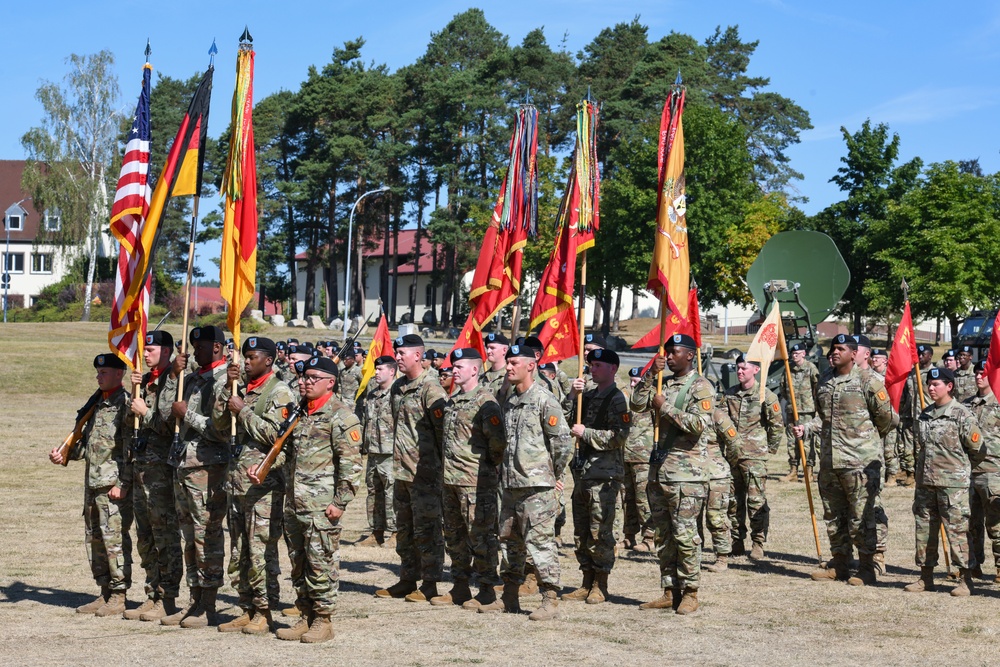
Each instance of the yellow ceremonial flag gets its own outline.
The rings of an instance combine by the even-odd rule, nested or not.
[[[768,370],[775,357],[782,360],[787,359],[787,353],[782,321],[781,322],[779,303],[775,301],[770,312],[755,337],[745,357],[749,361],[756,361],[760,363],[761,369],[760,388],[761,398],[763,402]]]

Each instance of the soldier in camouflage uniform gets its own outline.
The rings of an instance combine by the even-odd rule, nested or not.
[[[949,349],[944,353],[939,366],[942,368],[946,368],[950,370],[954,373],[958,369],[957,352],[955,349]]]
[[[882,503],[881,494],[884,487],[884,482],[894,478],[898,471],[898,463],[896,443],[898,435],[898,415],[893,411],[894,421],[888,433],[883,439],[882,453],[885,472],[880,483],[879,493],[876,497],[874,511],[876,538],[876,552],[874,558],[878,574],[882,575],[886,574],[885,557],[888,546],[888,537],[889,533],[888,516]],[[871,357],[871,371],[878,379],[884,383],[885,374],[888,358],[886,351],[881,349],[873,349]]]
[[[395,359],[390,356],[380,356],[375,361],[375,376],[356,408],[363,427],[363,453],[367,455],[366,473],[365,478],[367,489],[367,515],[371,534],[359,542],[357,546],[394,548],[395,544],[396,521],[393,506],[393,434],[394,421],[391,410],[390,389],[395,379],[397,367]]]
[[[899,471],[898,444],[898,428],[893,428],[883,440],[883,450],[886,468],[884,479],[888,481],[895,478]],[[884,383],[888,360],[888,354],[885,349],[877,348],[872,351],[872,370]]]
[[[652,452],[653,413],[633,413],[629,434],[624,453],[623,509],[625,541],[636,551],[645,553],[653,551],[655,547],[654,538],[655,532],[652,525],[647,489],[650,456]],[[637,366],[629,370],[630,386],[626,398],[630,399],[632,391],[640,383],[642,369]]]
[[[708,497],[708,445],[712,428],[711,417],[715,408],[715,391],[710,382],[693,371],[697,346],[692,338],[684,334],[674,334],[664,345],[664,355],[655,357],[652,366],[632,393],[630,408],[636,413],[654,410],[659,420],[659,438],[651,459],[648,489],[660,568],[662,597],[640,605],[640,609],[674,609],[679,615],[697,612],[701,557],[701,540],[698,530],[698,521]],[[656,393],[656,377],[666,365],[673,374],[663,379],[662,393]]]
[[[727,411],[717,407],[712,414],[712,427],[707,445],[708,457],[708,497],[705,509],[705,522],[711,535],[716,558],[714,563],[703,566],[704,570],[718,573],[728,570],[728,560],[732,550],[732,525],[729,516],[729,509],[731,502],[733,476],[731,470],[738,469],[739,461],[745,457],[742,448],[742,440],[736,426],[730,418]]]
[[[401,560],[400,581],[387,588],[376,591],[378,597],[404,597],[411,602],[425,602],[438,595],[436,584],[443,577],[444,543],[442,531],[442,452],[444,407],[447,397],[437,378],[437,370],[423,369],[421,362],[425,345],[419,335],[409,334],[394,341],[397,365],[402,376],[393,383],[390,392],[391,408],[394,416],[393,475],[393,499],[397,525],[396,550]]]
[[[131,441],[133,433],[128,394],[121,384],[126,366],[115,354],[100,354],[94,360],[98,390],[91,399],[95,411],[84,427],[82,437],[68,454],[70,460],[84,460],[86,464],[84,483],[84,515],[87,554],[92,574],[102,592],[95,600],[78,608],[76,612],[94,614],[100,617],[121,616],[125,610],[127,591],[131,584],[131,541],[129,530],[132,520],[132,465],[127,460],[126,449]],[[52,463],[61,465],[65,462],[59,445],[48,454]]]
[[[491,393],[478,382],[483,360],[475,348],[459,348],[451,352],[450,358],[456,389],[446,402],[443,429],[443,468],[444,484],[443,507],[445,544],[452,563],[451,569],[454,585],[448,594],[431,599],[433,605],[461,605],[468,610],[496,602],[495,586],[501,582],[497,572],[499,546],[497,532],[498,516],[499,466],[506,443],[500,407]],[[471,594],[470,580],[474,573],[480,590],[474,599]]]
[[[966,345],[960,347],[956,350],[957,356],[958,367],[955,373],[955,399],[961,402],[963,402],[977,395],[976,371],[972,363],[972,350],[971,346]]]
[[[983,458],[986,445],[975,416],[970,410],[953,398],[955,376],[950,368],[931,368],[926,375],[926,383],[932,402],[919,416],[917,431],[916,487],[913,504],[916,529],[916,562],[921,572],[919,580],[905,587],[906,592],[934,591],[933,571],[938,559],[939,534],[942,524],[950,547],[952,563],[959,569],[959,583],[951,592],[952,596],[963,597],[971,595],[971,583],[968,535],[970,510],[969,501],[972,467]]]
[[[281,425],[298,402],[298,397],[273,372],[273,361],[276,354],[276,345],[269,338],[250,336],[242,344],[246,382],[233,396],[230,388],[239,381],[241,368],[237,363],[228,365],[226,387],[220,395],[224,403],[213,408],[213,422],[220,430],[235,414],[237,426],[235,446],[229,465],[226,487],[229,497],[228,520],[231,552],[229,570],[230,579],[239,596],[237,604],[244,612],[239,618],[219,626],[219,632],[242,632],[246,634],[266,634],[273,625],[271,611],[280,600],[278,545],[282,530],[284,479],[281,469],[285,452],[280,453],[263,484],[252,486],[247,474],[250,467],[258,465],[271,450]]]
[[[853,337],[841,334],[834,338],[831,348],[831,371],[822,376],[816,391],[817,416],[807,424],[793,427],[794,436],[801,438],[817,433],[820,437],[820,473],[819,488],[833,556],[832,568],[818,568],[811,576],[816,581],[846,580],[853,585],[870,585],[876,582],[876,566],[874,556],[876,552],[875,507],[882,476],[882,439],[892,426],[894,415],[885,387],[875,374],[863,371],[854,364],[857,343]],[[860,568],[854,577],[848,575],[853,546],[859,550]]]
[[[287,384],[291,379],[294,374],[294,369],[291,367],[287,358],[287,344],[282,341],[275,342],[276,350],[276,357],[273,366],[273,371],[278,378]]]
[[[777,397],[770,389],[764,387],[762,396],[761,387],[756,378],[760,370],[758,361],[745,360],[742,356],[736,360],[738,384],[725,391],[724,399],[728,412],[742,439],[739,463],[732,469],[733,485],[729,512],[732,525],[732,552],[734,556],[745,554],[744,540],[747,535],[747,519],[749,519],[752,547],[750,558],[756,561],[764,558],[764,546],[769,526],[769,507],[766,496],[767,454],[773,454],[785,447],[785,433],[781,407]]]
[[[290,363],[291,368],[296,369],[296,363],[299,362],[307,362],[319,353],[307,343],[302,344],[289,344],[287,351],[287,357]],[[286,381],[293,392],[302,395],[304,387],[300,387],[300,374],[295,370]]]
[[[355,414],[333,395],[339,370],[330,358],[315,358],[310,360],[304,373],[306,408],[290,437],[285,465],[286,497],[284,521],[292,567],[291,577],[296,590],[296,606],[302,616],[295,626],[278,630],[278,639],[310,643],[326,642],[335,636],[330,618],[335,610],[339,584],[339,548],[342,516],[347,506],[356,495],[361,479],[361,426]],[[260,482],[254,465],[247,473],[254,483]]]
[[[356,342],[354,347],[345,351],[344,355],[341,359],[342,367],[338,380],[338,397],[354,411],[356,399],[362,377],[362,371],[360,366],[357,362],[357,352],[360,348]]]
[[[581,377],[574,381],[572,390],[563,403],[567,421],[576,421],[577,397],[582,394],[582,422],[572,425],[571,432],[577,440],[577,450],[571,465],[574,481],[572,500],[576,557],[583,573],[583,582],[580,588],[563,596],[564,600],[584,600],[589,604],[600,604],[608,598],[608,577],[615,562],[615,543],[614,528],[616,505],[624,475],[623,453],[628,439],[632,418],[624,393],[615,385],[615,378],[620,362],[616,352],[600,348],[589,353],[586,358],[591,367],[595,388],[584,392],[585,380]]]
[[[897,477],[897,483],[901,486],[910,487],[914,486],[915,442],[914,436],[915,424],[925,405],[931,402],[925,386],[923,390],[923,405],[918,394],[918,384],[916,380],[916,371],[911,371],[910,375],[906,382],[900,405],[900,422],[898,432],[897,449],[900,471]],[[917,347],[919,362],[919,372],[924,373],[931,368],[933,355],[933,347],[920,343]]]
[[[173,346],[172,336],[167,331],[155,331],[147,335],[143,352],[145,363],[150,370],[144,375],[133,371],[131,384],[140,386],[140,393],[131,399],[131,411],[139,417],[140,429],[133,453],[133,500],[136,530],[136,544],[146,576],[145,589],[147,599],[139,608],[125,611],[124,618],[132,620],[154,621],[177,612],[175,604],[183,571],[183,560],[178,519],[174,495],[174,470],[167,462],[173,431],[173,423],[163,420],[157,408],[158,399],[167,378]]]
[[[539,364],[539,372],[547,378],[551,388],[558,401],[562,402],[569,392],[565,391],[563,386],[559,380],[559,374],[555,363],[550,363]],[[572,390],[572,381],[570,384],[570,390]]]
[[[500,540],[507,546],[500,572],[504,582],[502,598],[489,605],[481,605],[478,611],[482,613],[504,611],[511,613],[520,613],[518,594],[529,555],[536,571],[543,597],[541,606],[529,616],[532,621],[549,620],[557,616],[560,569],[555,533],[555,520],[559,510],[558,494],[562,487],[561,476],[572,455],[571,435],[559,405],[552,394],[535,380],[536,364],[534,350],[515,344],[507,352],[507,378],[511,387],[501,404],[507,441],[500,473],[502,496],[500,522]]]
[[[160,624],[194,628],[217,624],[216,599],[218,588],[223,584],[225,540],[223,526],[228,504],[225,488],[227,463],[229,458],[230,423],[227,419],[220,428],[212,421],[212,410],[225,404],[222,395],[226,380],[225,338],[221,329],[213,325],[191,329],[189,338],[200,370],[184,377],[183,400],[177,401],[178,378],[187,366],[187,353],[175,356],[169,375],[160,394],[158,406],[162,420],[176,419],[179,424],[179,436],[171,447],[168,462],[175,467],[175,496],[184,544],[184,560],[187,582],[191,590],[191,603],[174,614],[160,619]]]
[[[789,347],[792,382],[798,414],[798,421],[793,420],[789,388],[785,374],[781,376],[780,394],[786,401],[787,407],[786,422],[789,427],[803,424],[811,420],[815,415],[814,393],[819,379],[819,371],[815,364],[807,359],[805,344],[797,343]],[[804,444],[808,461],[801,462],[797,439],[786,435],[789,469],[789,473],[780,481],[793,482],[798,480],[799,465],[803,466],[803,474],[807,466],[810,471],[815,471],[816,457],[816,437],[810,437]]]
[[[506,353],[509,348],[509,339],[501,332],[492,332],[483,337],[485,348],[487,365],[480,379],[480,384],[496,396],[506,376]]]
[[[983,576],[981,567],[985,560],[985,537],[989,536],[995,568],[997,572],[993,582],[1000,583],[1000,406],[990,387],[989,379],[985,372],[985,359],[975,365],[977,394],[963,402],[976,416],[983,438],[982,458],[974,463],[972,470],[972,479],[970,499],[970,518],[969,537],[973,576]]]

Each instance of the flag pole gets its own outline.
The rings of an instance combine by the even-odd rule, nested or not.
[[[665,340],[667,301],[667,293],[665,289],[661,295],[660,304],[659,345],[656,354],[662,356]],[[661,369],[657,374],[657,378],[656,395],[662,395],[663,372]],[[653,441],[655,447],[659,440],[659,419],[654,419],[654,428]]]
[[[811,521],[818,561],[822,566],[823,560],[816,516],[814,500],[811,487],[811,481],[812,473],[811,468],[808,464],[805,451],[803,438],[797,436],[796,443],[803,466],[805,475],[804,481],[806,489]],[[789,398],[792,410],[793,423],[798,425],[799,417],[788,356],[786,351],[784,361],[786,381],[789,392]]]
[[[692,334],[698,342],[697,355],[697,371],[699,375],[703,375],[702,358],[702,351],[700,343],[701,338],[700,334],[700,330],[696,332],[692,328]],[[692,290],[693,288],[697,293],[697,282],[692,275],[690,282]],[[692,314],[689,301],[688,315],[687,318],[689,325],[692,321]]]
[[[578,332],[579,338],[578,353],[578,379],[582,379],[584,375],[585,356],[584,352],[585,342],[585,302],[587,271],[587,252],[583,249],[581,262],[582,264],[581,269],[580,292],[578,308]],[[576,416],[576,424],[582,424],[583,408],[583,391],[577,395]],[[576,440],[577,448],[579,445],[579,439]]]
[[[181,355],[186,355],[188,346],[189,311],[195,249],[195,244],[200,197],[200,193],[195,193],[193,200],[193,205],[189,243],[188,260],[184,294],[184,306],[182,322]],[[185,375],[182,371],[178,376],[177,392],[176,401],[182,401],[184,393],[184,379]],[[180,421],[175,419],[174,432],[174,450],[179,445],[180,431]]]

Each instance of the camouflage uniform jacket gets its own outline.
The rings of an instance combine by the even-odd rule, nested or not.
[[[831,371],[822,375],[816,391],[817,415],[805,425],[807,436],[818,432],[820,436],[820,466],[825,470],[848,469],[864,469],[870,462],[882,459],[882,440],[892,427],[895,417],[884,385],[875,373],[854,366],[848,374],[840,375]]]
[[[298,402],[298,397],[273,373],[263,384],[249,391],[245,385],[237,388],[246,404],[236,417],[238,456],[235,451],[229,465],[227,492],[244,495],[252,485],[247,475],[250,467],[261,463],[272,448],[281,424]],[[222,401],[213,408],[212,420],[217,429],[225,428],[223,422],[231,424],[231,415],[227,403],[231,395],[230,384],[220,394]],[[285,459],[285,451],[283,447],[274,462],[271,471],[262,486],[266,489],[281,489],[285,485],[280,471]],[[257,404],[262,400],[267,402],[262,408]]]
[[[331,394],[323,404],[311,414],[303,414],[290,437],[291,444],[285,466],[287,507],[297,514],[322,513],[331,503],[342,511],[355,496],[361,483],[362,461],[360,452],[361,426],[355,414]]]
[[[921,413],[917,425],[916,462],[915,469],[916,483],[921,486],[950,487],[960,487],[968,489],[971,482],[972,461],[978,462],[982,457],[980,450],[986,445],[975,416],[971,411],[956,400],[953,399],[941,407],[933,403]]]
[[[370,383],[367,390],[358,403],[355,410],[363,426],[363,442],[362,449],[363,453],[377,455],[393,455],[393,435],[394,421],[392,416],[390,396],[390,389],[381,389],[376,383]]]
[[[900,416],[902,421],[914,421],[918,419],[923,409],[918,395],[915,371],[912,369],[905,383],[903,396],[900,403],[901,407]],[[922,377],[922,382],[924,402],[924,406],[930,406],[933,401],[930,398],[926,384]],[[924,376],[932,366],[918,369]]]
[[[470,391],[454,393],[448,400],[445,406],[443,428],[443,465],[444,483],[448,485],[484,488],[497,488],[499,481],[499,467],[506,444],[501,408],[491,393],[480,384]]]
[[[975,379],[976,376],[974,368],[970,365],[968,369],[963,369],[960,367],[955,371],[954,396],[957,400],[964,403],[968,399],[974,397],[978,392]]]
[[[745,459],[742,450],[742,439],[735,425],[726,411],[717,407],[712,414],[712,429],[710,429],[708,447],[708,469],[709,479],[714,480],[725,479],[731,477],[731,469],[737,465],[739,460]]]
[[[816,411],[814,399],[815,391],[819,381],[819,369],[810,361],[806,359],[799,365],[789,362],[792,379],[792,387],[794,391],[796,406],[799,413],[812,414]],[[791,422],[791,404],[786,375],[782,374],[780,388],[781,394],[788,402],[788,421]]]
[[[573,378],[568,375],[563,371],[557,367],[556,376],[556,381],[560,388],[563,396],[568,396],[572,390]]]
[[[992,392],[983,397],[975,395],[962,403],[971,410],[977,419],[983,438],[982,458],[975,463],[971,474],[976,475],[982,473],[1000,473],[1000,404]]]
[[[226,420],[220,427],[214,424],[212,418],[213,409],[220,401],[224,405],[221,395],[227,380],[225,362],[213,369],[188,374],[184,381],[184,398],[187,402],[187,410],[180,427],[180,438],[186,445],[185,458],[179,464],[179,469],[226,463],[229,457],[230,420]],[[159,411],[163,420],[172,419],[171,408],[177,393],[177,379],[168,376],[159,397]]]
[[[130,396],[122,386],[99,400],[91,418],[84,427],[83,436],[70,453],[70,460],[84,460],[86,465],[85,482],[87,489],[102,489],[117,486],[127,493],[132,484],[132,464],[127,461],[126,449],[132,441],[134,416],[129,409]]]
[[[435,485],[441,483],[442,467],[441,453],[444,410],[447,395],[439,383],[437,370],[428,369],[412,380],[404,376],[395,381],[390,390],[391,409],[395,419],[393,435],[394,479],[410,482],[418,480]]]
[[[709,478],[707,449],[712,428],[711,417],[715,408],[715,390],[709,381],[692,370],[686,376],[671,375],[663,379],[663,393],[665,400],[659,411],[659,441],[653,455],[665,457],[658,463],[652,462],[650,478],[663,483],[690,482],[706,482]],[[656,373],[650,368],[633,391],[630,406],[633,412],[644,412],[652,409],[653,399],[656,393]],[[674,406],[692,372],[696,375],[680,408]]]
[[[480,384],[496,396],[506,376],[506,371],[505,367],[501,367],[498,371],[490,368],[481,373],[479,380]]]
[[[166,369],[153,381],[152,374],[148,372],[144,374],[140,386],[140,395],[147,408],[146,414],[140,418],[140,440],[133,457],[135,463],[166,463],[173,437],[174,417],[165,420],[157,408],[159,397],[162,392],[169,374]]]
[[[342,370],[339,375],[336,392],[341,401],[348,405],[353,411],[355,406],[356,398],[363,375],[362,370],[356,362],[350,368]]]
[[[624,459],[626,463],[648,463],[652,452],[653,414],[649,411],[640,413],[633,412],[631,416],[631,426],[625,448]],[[630,402],[632,389],[628,388],[622,391]]]
[[[624,394],[613,384],[603,391],[597,388],[583,393],[583,411],[582,424],[586,427],[579,443],[579,457],[582,464],[578,478],[585,480],[624,480],[624,465],[623,454],[629,435],[632,417]],[[577,401],[569,395],[562,403],[568,423],[575,423]]]
[[[512,387],[502,403],[502,409],[507,442],[501,467],[501,484],[503,488],[529,488],[544,487],[553,488],[561,477],[572,456],[572,437],[559,404],[551,393],[542,385],[534,381],[526,391],[519,393]]]
[[[769,453],[774,453],[786,447],[786,439],[780,403],[774,392],[765,387],[763,403],[760,397],[760,384],[755,380],[750,389],[744,389],[738,384],[726,390],[724,398],[730,416],[742,438],[741,460],[766,460]]]
[[[295,371],[290,366],[286,360],[278,360],[276,359],[273,364],[273,371],[278,378],[287,384],[295,374]]]

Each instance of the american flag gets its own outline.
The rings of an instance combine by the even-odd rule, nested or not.
[[[151,250],[142,241],[150,204],[152,189],[149,182],[150,152],[150,90],[151,66],[147,63],[143,69],[143,84],[124,155],[111,215],[111,233],[121,243],[116,274],[115,296],[110,319],[109,344],[112,351],[133,368],[139,368],[146,334],[150,286],[149,259],[143,255]],[[133,281],[144,281],[138,297],[130,302],[128,298]]]

